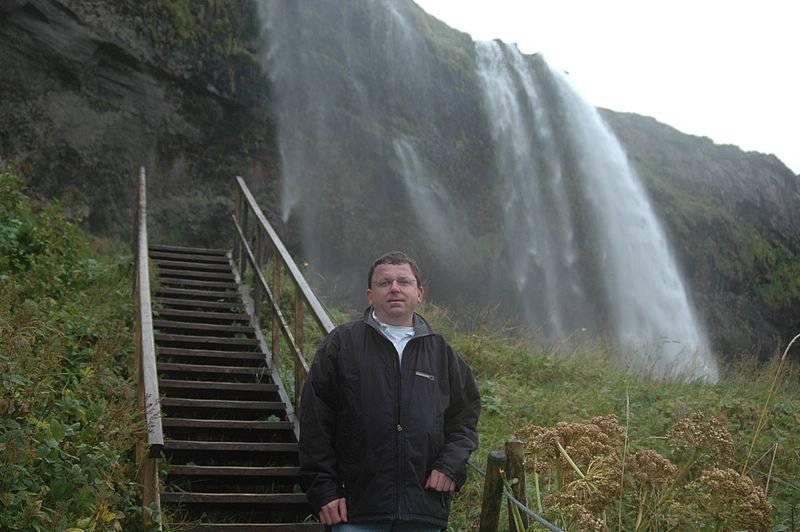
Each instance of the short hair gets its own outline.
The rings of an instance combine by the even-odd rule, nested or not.
[[[372,277],[377,266],[383,264],[390,264],[394,265],[405,264],[409,264],[418,286],[422,288],[421,272],[415,260],[404,253],[400,251],[392,251],[383,254],[375,260],[369,271],[368,278],[368,288],[371,288]]]

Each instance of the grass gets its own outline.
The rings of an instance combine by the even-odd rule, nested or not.
[[[723,377],[717,384],[636,376],[618,369],[613,352],[594,342],[547,343],[507,332],[483,330],[473,333],[460,332],[444,311],[429,306],[422,311],[437,330],[441,331],[472,366],[483,396],[483,410],[479,424],[480,445],[472,460],[483,468],[489,451],[503,449],[505,442],[518,436],[523,428],[533,426],[561,433],[560,443],[570,443],[564,430],[597,435],[592,418],[613,415],[622,434],[613,446],[619,478],[623,478],[622,464],[637,453],[652,452],[680,468],[687,466],[683,476],[661,493],[663,498],[647,526],[640,524],[638,530],[761,530],[796,530],[800,525],[800,381],[800,370],[781,362],[779,354],[766,365],[745,357],[723,368]],[[554,456],[546,468],[541,466],[539,478],[544,504],[542,515],[568,530],[592,530],[591,520],[577,521],[578,510],[565,504],[564,487],[575,478],[562,470],[559,484],[558,469],[567,463]],[[643,486],[632,478],[634,471],[626,471],[618,494],[591,515],[603,530],[636,530]],[[483,479],[473,473],[454,503],[450,526],[452,530],[470,530],[478,525]],[[565,446],[570,455],[584,455],[578,466],[584,475],[601,464],[604,453],[576,440]],[[749,513],[734,503],[745,495],[765,490],[771,509],[766,520],[748,521],[758,515],[758,508]],[[529,508],[535,508],[533,453],[527,453]],[[727,500],[716,500],[710,487],[720,483],[734,489]],[[689,436],[693,431],[708,435],[695,459]],[[722,433],[730,436],[730,452],[724,453],[710,443],[719,443]],[[739,521],[726,521],[728,515],[738,516]]]

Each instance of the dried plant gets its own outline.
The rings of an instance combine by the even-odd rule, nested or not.
[[[683,494],[686,525],[700,527],[712,524],[716,530],[737,530],[766,531],[771,530],[771,520],[770,516],[772,509],[762,488],[754,484],[752,480],[732,469],[717,469],[703,472],[698,479],[688,484]]]
[[[719,465],[730,461],[735,451],[731,434],[717,418],[709,419],[700,411],[674,424],[665,437],[672,452],[673,461],[653,450],[639,449],[625,460],[627,445],[625,429],[620,426],[615,416],[596,417],[587,422],[558,423],[553,427],[528,425],[517,432],[517,437],[524,441],[527,455],[526,467],[534,474],[534,488],[539,511],[543,509],[567,530],[609,530],[605,511],[616,502],[620,503],[629,519],[626,527],[621,516],[617,528],[640,531],[679,528],[687,523],[702,529],[709,526],[727,530],[737,527],[763,531],[769,526],[771,509],[763,490],[746,477],[730,469],[718,469]],[[703,471],[705,465],[715,466]],[[540,493],[543,485],[547,494]],[[688,477],[697,479],[687,483]]]

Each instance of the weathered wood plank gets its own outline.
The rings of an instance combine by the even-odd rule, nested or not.
[[[210,337],[195,335],[155,333],[155,338],[156,342],[179,342],[188,343],[209,344],[235,346],[256,347],[259,345],[257,339],[237,338]]]
[[[225,391],[253,392],[274,393],[278,390],[277,384],[265,383],[245,383],[229,382],[207,381],[191,381],[172,379],[161,379],[160,384],[160,389],[191,389],[202,390]]]
[[[249,493],[203,493],[181,492],[166,492],[161,495],[162,502],[182,504],[189,503],[218,504],[289,504],[307,504],[306,494],[282,493],[261,494]]]
[[[230,272],[230,266],[227,264],[221,264],[201,263],[185,261],[179,261],[160,259],[154,259],[154,262],[160,267],[164,266],[184,270],[211,271]]]
[[[284,404],[279,401],[265,401],[231,400],[201,399],[166,397],[162,397],[160,402],[162,407],[175,407],[204,408],[222,410],[228,410],[232,409],[241,410],[269,410],[271,411],[284,409]]]
[[[158,273],[160,279],[175,278],[204,279],[213,279],[223,281],[235,281],[235,277],[233,273],[221,271],[207,272],[191,271],[187,270],[166,268],[160,267]]]
[[[149,247],[150,250],[165,252],[173,252],[191,254],[213,255],[224,256],[228,253],[226,250],[214,248],[188,247],[159,244],[150,244]]]
[[[212,255],[197,253],[185,253],[156,250],[151,248],[149,252],[149,258],[154,259],[175,260],[206,263],[223,264],[229,265],[228,257],[217,255]]]
[[[165,418],[161,421],[164,427],[175,428],[190,428],[207,429],[211,428],[228,429],[261,430],[284,431],[293,429],[293,423],[286,421],[253,421],[249,420],[209,419],[175,418]]]
[[[166,308],[162,308],[154,311],[159,317],[167,317],[197,319],[201,320],[216,321],[245,322],[249,322],[249,318],[246,314],[240,313],[205,311],[195,311]]]
[[[191,289],[175,288],[164,286],[159,286],[156,291],[156,295],[170,295],[190,297],[204,297],[216,299],[229,299],[238,301],[240,298],[240,293],[233,291],[216,291]]]
[[[198,287],[217,288],[231,290],[235,290],[239,287],[235,282],[231,281],[213,280],[203,280],[184,278],[172,277],[159,277],[159,284],[162,286],[191,286]]]
[[[201,524],[191,528],[185,529],[185,532],[325,532],[326,528],[324,525],[317,523],[245,523],[241,524],[231,523],[210,523],[206,524]]]
[[[178,364],[180,363],[158,363],[158,372],[165,372],[205,373],[214,374],[231,374],[261,376],[267,377],[271,374],[269,368],[265,367],[228,366],[212,365]]]
[[[222,358],[234,361],[265,362],[265,356],[263,353],[256,351],[242,351],[220,350],[196,349],[165,347],[158,347],[159,356],[168,356],[206,358]]]
[[[235,301],[229,301],[225,302],[217,301],[205,301],[193,299],[162,297],[156,297],[152,300],[159,304],[195,308],[231,309],[237,311],[242,308],[241,302]]]
[[[252,326],[234,325],[210,324],[178,321],[163,319],[156,319],[153,323],[157,329],[173,329],[199,331],[237,333],[253,335],[254,333]]]
[[[170,467],[170,475],[199,476],[222,476],[280,478],[291,477],[300,477],[300,467],[257,467],[235,466],[207,466],[185,465],[174,465]]]
[[[298,443],[274,442],[235,442],[201,441],[171,440],[166,439],[164,447],[164,451],[203,451],[220,452],[224,451],[243,452],[284,452],[294,453],[298,452]]]

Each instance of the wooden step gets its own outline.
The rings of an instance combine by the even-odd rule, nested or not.
[[[159,389],[183,389],[200,390],[246,392],[274,393],[278,391],[278,385],[269,383],[243,383],[229,382],[207,381],[191,381],[171,379],[161,379],[159,382]]]
[[[254,329],[248,325],[231,325],[209,324],[185,322],[165,319],[154,319],[153,324],[156,329],[188,330],[201,332],[204,331],[222,333],[230,333],[234,334],[239,333],[247,334],[251,336],[254,334]]]
[[[324,525],[317,523],[254,523],[248,524],[226,523],[207,523],[188,528],[180,528],[185,532],[323,532],[327,529]]]
[[[152,300],[154,303],[176,307],[202,308],[217,309],[229,309],[233,311],[239,311],[242,307],[241,302],[225,301],[227,302],[215,301],[208,301],[169,297],[161,297],[155,296]],[[155,309],[156,313],[159,309]]]
[[[211,272],[203,272],[178,269],[174,269],[159,267],[158,274],[159,279],[171,278],[192,279],[210,279],[228,282],[235,281],[235,277],[233,273],[221,271]]]
[[[168,363],[157,363],[157,368],[159,372],[201,373],[216,374],[247,375],[262,375],[266,377],[270,375],[270,370],[266,366],[258,367],[225,366],[217,365],[202,365],[190,364]]]
[[[180,492],[166,492],[161,494],[161,501],[168,504],[172,503],[181,504],[191,503],[214,504],[250,504],[257,505],[262,504],[266,505],[283,504],[307,504],[306,494],[282,493],[263,494],[251,493],[202,493]]]
[[[193,476],[212,477],[225,476],[238,477],[283,478],[300,477],[300,467],[257,467],[235,466],[207,466],[185,465],[174,465],[169,468],[169,474],[179,476]]]
[[[227,256],[227,251],[222,249],[212,248],[190,247],[179,246],[160,244],[150,244],[148,248],[149,251],[171,252],[189,254],[197,254],[208,255],[223,256]]]
[[[194,363],[201,365],[208,361],[213,364],[244,366],[249,366],[253,367],[259,365],[264,364],[266,359],[263,353],[259,351],[243,351],[209,350],[176,348],[159,346],[158,351],[159,357],[167,357],[181,359],[181,363]]]
[[[161,397],[160,402],[162,407],[172,407],[195,408],[222,410],[261,410],[270,411],[283,410],[286,406],[280,401],[229,400],[209,399],[180,398],[175,397]]]
[[[249,317],[243,313],[203,311],[194,311],[166,308],[162,308],[153,310],[154,315],[164,318],[173,318],[196,319],[202,322],[209,321],[249,322]]]
[[[160,286],[154,291],[157,296],[161,295],[174,296],[186,298],[195,298],[199,297],[204,298],[208,298],[213,300],[226,299],[231,299],[238,300],[241,296],[237,291],[220,291],[202,290],[175,288]]]
[[[205,344],[222,345],[232,347],[248,347],[257,348],[259,344],[258,340],[247,338],[230,338],[209,336],[159,333],[155,333],[154,336],[156,343],[165,342],[190,343],[195,344]]]
[[[218,419],[220,420],[206,419],[180,418],[162,418],[162,426],[165,428],[193,428],[202,429],[251,430],[293,431],[293,423],[286,421],[260,421],[240,420]]]
[[[239,286],[234,282],[230,281],[210,280],[198,280],[194,279],[161,277],[160,275],[159,280],[159,286],[168,286],[191,286],[198,287],[217,288],[231,290],[236,290]]]
[[[153,261],[159,268],[164,267],[175,269],[194,271],[221,272],[230,272],[231,268],[229,264],[220,264],[177,261],[161,259],[154,259]]]
[[[159,259],[209,263],[225,264],[229,265],[228,257],[217,255],[211,255],[195,253],[182,253],[163,251],[150,249],[149,254],[150,259]]]
[[[165,439],[164,446],[164,452],[181,451],[203,451],[216,453],[219,452],[249,452],[298,453],[298,444],[290,442],[235,442],[201,441],[175,440]]]

